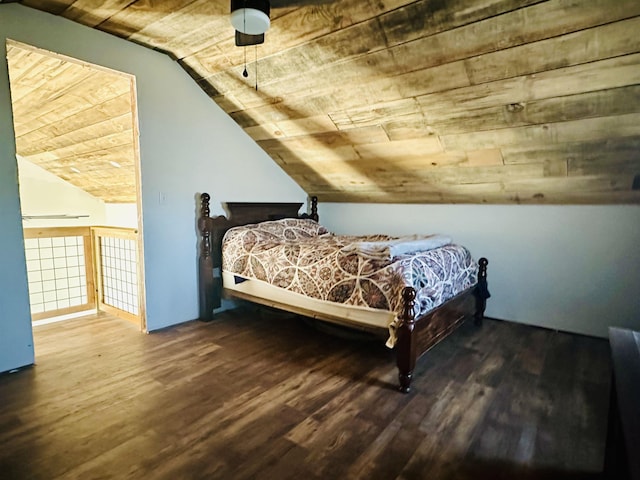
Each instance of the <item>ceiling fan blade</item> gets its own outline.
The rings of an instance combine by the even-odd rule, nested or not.
[[[247,46],[256,45],[264,43],[265,35],[263,34],[253,35],[249,34],[245,34],[236,30],[235,33],[235,46]]]

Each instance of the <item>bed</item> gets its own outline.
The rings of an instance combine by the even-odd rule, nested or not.
[[[224,298],[242,299],[309,317],[374,333],[386,339],[387,345],[395,350],[401,392],[409,392],[416,362],[426,351],[455,330],[466,319],[472,319],[480,326],[489,294],[486,279],[488,261],[483,257],[476,263],[464,246],[452,244],[446,236],[437,235],[422,237],[401,238],[384,235],[354,236],[336,235],[326,230],[319,222],[316,197],[311,198],[310,213],[298,214],[303,203],[225,203],[229,216],[210,216],[210,196],[204,192],[200,197],[199,296],[201,321],[210,321]]]

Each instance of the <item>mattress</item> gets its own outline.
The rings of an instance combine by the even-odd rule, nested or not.
[[[280,288],[263,281],[255,279],[248,281],[232,273],[223,271],[222,276],[223,284],[225,289],[262,299],[264,304],[274,307],[277,307],[282,304],[313,313],[308,315],[314,318],[337,321],[338,323],[365,329],[388,329],[397,317],[394,312],[356,305],[347,305],[314,298],[289,290]]]
[[[384,235],[351,236],[334,234],[318,223],[308,219],[284,219],[231,228],[224,236],[222,260],[223,284],[226,289],[240,291],[263,298],[277,298],[281,302],[319,311],[337,309],[358,322],[380,327],[389,326],[402,314],[402,291],[405,286],[411,286],[416,290],[415,315],[421,316],[476,284],[478,265],[464,246],[451,243],[424,251],[408,253],[384,259],[362,253],[353,245],[397,242],[399,237]]]

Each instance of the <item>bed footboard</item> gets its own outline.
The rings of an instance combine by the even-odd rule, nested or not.
[[[490,297],[487,285],[487,266],[489,261],[485,258],[480,258],[479,263],[478,283],[472,288],[458,295],[422,317],[416,319],[414,314],[415,290],[411,287],[405,287],[403,291],[403,315],[397,331],[396,350],[396,356],[400,391],[407,394],[410,390],[411,382],[416,361],[428,350],[453,331],[467,318],[473,318],[477,325],[481,325],[486,305],[486,299]]]

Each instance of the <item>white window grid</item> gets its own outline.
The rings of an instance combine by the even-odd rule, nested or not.
[[[31,310],[32,314],[48,312],[87,304],[87,292],[86,271],[84,251],[84,240],[82,236],[66,236],[68,237],[30,238],[25,239],[25,249]]]
[[[103,303],[135,315],[138,314],[137,260],[135,240],[110,237],[100,237],[100,246],[102,281]]]

